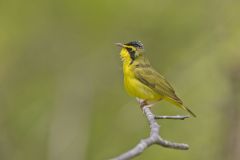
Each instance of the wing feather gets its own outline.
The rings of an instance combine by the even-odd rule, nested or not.
[[[139,66],[134,69],[135,76],[138,80],[147,86],[152,89],[159,94],[163,96],[171,99],[175,101],[180,104],[184,103],[177,97],[173,88],[165,78],[156,71],[149,65],[144,65],[146,66],[137,65]]]

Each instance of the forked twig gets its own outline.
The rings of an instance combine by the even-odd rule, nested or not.
[[[120,155],[117,157],[111,159],[114,160],[128,160],[139,155],[146,149],[152,145],[155,144],[159,145],[163,147],[175,149],[184,150],[188,150],[189,148],[189,146],[187,144],[171,142],[163,139],[160,135],[160,127],[156,121],[156,119],[181,119],[190,118],[187,116],[156,116],[153,114],[148,106],[143,106],[142,108],[143,112],[147,119],[150,126],[150,136],[147,138],[141,140],[135,147]]]

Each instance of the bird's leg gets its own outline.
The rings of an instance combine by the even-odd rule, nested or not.
[[[146,101],[148,100],[139,99],[141,98],[136,98],[139,104],[141,109],[143,110],[143,107],[150,107],[154,104],[150,104]]]
[[[147,104],[146,100],[140,99],[141,98],[136,98],[136,100],[137,100],[139,104],[141,109],[145,106],[147,105]]]
[[[143,107],[148,105],[147,102],[148,101],[142,101],[141,103],[140,101],[140,106],[143,111]]]

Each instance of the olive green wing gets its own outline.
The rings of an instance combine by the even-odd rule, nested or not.
[[[183,102],[177,97],[173,88],[165,78],[156,71],[149,65],[146,66],[140,65],[134,69],[135,77],[141,82],[159,94],[163,96],[171,99],[180,104],[183,104]]]

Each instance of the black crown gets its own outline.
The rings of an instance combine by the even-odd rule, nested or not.
[[[124,45],[131,46],[142,49],[144,48],[143,43],[142,45],[141,41],[134,41],[127,43]]]

